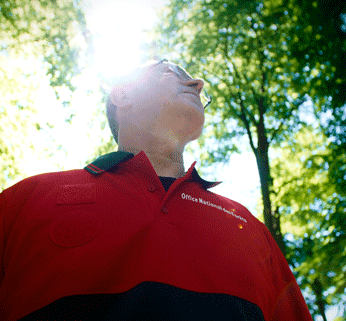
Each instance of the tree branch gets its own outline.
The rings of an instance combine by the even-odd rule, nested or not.
[[[256,127],[258,127],[258,123],[255,118],[254,115],[249,112],[245,109],[245,113],[247,113],[247,114],[250,118],[253,123],[254,123]],[[238,69],[236,68],[234,63],[232,61],[233,67],[233,68],[237,77],[238,77],[240,81],[241,79],[240,73],[236,70]],[[245,77],[247,76],[242,76],[244,77],[247,82],[249,80]],[[239,95],[241,94],[239,93],[238,93]]]
[[[239,99],[239,103],[241,107],[241,112],[240,119],[244,122],[249,139],[250,145],[254,153],[256,154],[257,149],[254,144],[251,131],[249,122],[246,116],[246,109],[242,100],[239,91],[238,93]]]
[[[271,143],[276,137],[279,132],[282,128],[287,122],[287,121],[292,115],[295,110],[299,110],[298,109],[300,106],[305,100],[306,99],[300,99],[300,101],[296,103],[294,108],[291,108],[285,116],[285,117],[281,122],[278,128],[274,131],[269,140],[269,143]]]

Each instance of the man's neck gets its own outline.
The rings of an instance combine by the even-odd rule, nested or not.
[[[183,157],[184,156],[180,155],[180,160],[178,159],[172,159],[170,155],[165,155],[150,153],[146,153],[146,154],[155,170],[158,176],[167,177],[171,177],[178,178],[183,176],[184,174],[184,166]]]
[[[170,151],[161,153],[152,151],[148,151],[144,149],[141,150],[137,148],[131,147],[119,147],[119,151],[124,151],[132,153],[136,155],[143,150],[150,161],[155,171],[158,176],[167,177],[171,177],[178,178],[184,176],[185,172],[184,166],[183,155],[182,153],[173,153]]]

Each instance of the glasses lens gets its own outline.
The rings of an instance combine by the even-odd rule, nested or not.
[[[176,72],[183,78],[186,80],[194,79],[185,71],[185,70],[180,67],[176,65],[175,68],[176,68]]]
[[[178,76],[180,78],[183,80],[189,80],[193,78],[183,69],[179,66],[173,63],[167,61],[168,64],[171,70],[173,70]]]
[[[203,88],[201,95],[200,95],[202,103],[205,109],[209,104],[210,104],[211,100],[210,96],[208,95],[206,90],[204,89]]]

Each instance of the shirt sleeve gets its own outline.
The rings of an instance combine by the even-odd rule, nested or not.
[[[4,260],[5,240],[4,221],[4,214],[6,206],[5,198],[4,197],[3,193],[0,193],[0,288],[2,283],[4,274]]]
[[[273,274],[274,281],[277,287],[275,302],[270,321],[311,321],[313,320],[298,284],[285,258],[276,242],[265,225],[262,223],[265,234],[271,248],[272,255],[271,260],[272,276]]]
[[[5,259],[6,241],[9,233],[13,225],[15,220],[28,200],[32,194],[34,190],[37,185],[37,181],[36,177],[29,177],[4,190],[0,194],[0,289],[2,283],[5,271]]]

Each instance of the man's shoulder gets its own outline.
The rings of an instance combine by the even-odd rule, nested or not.
[[[53,172],[43,173],[27,177],[19,181],[7,188],[3,190],[0,194],[3,198],[9,197],[12,195],[17,195],[21,197],[29,196],[31,194],[40,186],[45,189],[59,185],[74,184],[85,184],[89,183],[92,178],[90,174],[86,170],[82,169],[75,169],[71,170]]]
[[[39,174],[29,177],[28,180],[34,180],[40,183],[53,183],[53,184],[58,181],[62,183],[66,182],[67,183],[71,181],[72,182],[76,182],[80,181],[82,182],[86,180],[92,176],[86,170],[82,169],[74,169],[70,170],[60,171],[55,172],[51,172]],[[25,181],[26,179],[22,180]]]
[[[0,213],[4,212],[5,213],[19,213],[26,203],[33,197],[43,197],[53,191],[61,189],[62,186],[71,185],[82,185],[90,183],[93,180],[92,175],[83,169],[75,169],[72,170],[44,173],[28,177],[3,190],[0,194]]]
[[[237,209],[242,212],[252,216],[254,215],[242,204],[234,200],[227,197],[223,196],[219,194],[213,193],[220,201],[229,205],[231,209],[232,208]]]
[[[229,198],[212,192],[216,198],[220,200],[221,203],[227,204],[227,208],[224,209],[227,213],[239,219],[244,221],[246,223],[250,223],[251,221],[251,225],[255,226],[261,230],[266,228],[265,224],[258,219],[254,214],[249,211],[247,207],[240,203],[234,200]]]

